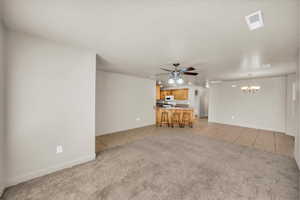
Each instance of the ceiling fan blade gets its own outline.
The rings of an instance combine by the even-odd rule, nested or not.
[[[173,63],[174,68],[175,67],[177,67],[181,64],[179,63]]]
[[[192,67],[190,67],[182,69],[183,72],[192,71],[196,69]]]
[[[194,75],[195,76],[199,74],[195,72],[183,72],[183,74],[188,75]]]
[[[155,76],[164,75],[169,75],[171,73],[158,73],[160,74],[155,74]]]
[[[174,71],[172,70],[163,68],[159,68],[165,71],[172,72]]]

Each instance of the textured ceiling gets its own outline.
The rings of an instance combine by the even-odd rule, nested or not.
[[[14,30],[25,32],[53,40],[91,49],[97,53],[98,68],[110,71],[145,77],[152,77],[156,74],[164,72],[158,68],[179,60],[184,66],[194,66],[200,74],[194,81],[199,83],[205,80],[236,79],[248,77],[250,72],[253,76],[271,76],[295,72],[297,61],[299,13],[299,0],[293,0],[169,0],[159,1],[133,0],[129,1],[121,0],[112,0],[108,1],[98,0],[25,0],[4,0],[4,12],[5,22],[8,27]],[[262,10],[265,24],[264,28],[249,32],[244,16],[258,10]],[[271,68],[265,68],[263,64],[271,64]],[[167,77],[156,77],[159,79]]]

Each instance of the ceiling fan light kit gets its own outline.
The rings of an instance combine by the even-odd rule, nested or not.
[[[168,83],[172,85],[173,84],[175,84],[175,80],[173,78],[169,78],[168,81]]]
[[[182,84],[184,83],[184,79],[181,77],[184,75],[189,75],[196,76],[199,74],[195,72],[190,72],[195,70],[195,68],[191,67],[184,68],[180,69],[179,68],[180,63],[174,63],[173,66],[175,69],[173,70],[161,68],[162,70],[166,71],[170,74],[170,78],[168,79],[168,83],[172,85],[175,84]]]
[[[176,83],[179,84],[183,84],[184,82],[185,81],[181,78],[180,78],[176,80]]]

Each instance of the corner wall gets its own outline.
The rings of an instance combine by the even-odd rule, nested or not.
[[[7,32],[6,37],[6,64],[7,68],[6,81],[6,136],[5,140],[6,156],[5,160],[7,180],[6,186],[12,185],[68,167],[95,159],[95,82],[96,56],[94,53],[32,36],[13,32]],[[63,154],[56,154],[57,145],[63,145]]]
[[[96,135],[102,135],[125,130],[151,125],[155,124],[155,111],[153,106],[156,104],[155,97],[156,92],[154,80],[139,78],[131,76],[114,73],[105,72],[101,71],[97,71],[96,86]]]

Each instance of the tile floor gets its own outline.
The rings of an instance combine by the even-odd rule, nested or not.
[[[99,153],[105,150],[116,146],[125,144],[130,143],[148,136],[162,135],[171,130],[175,132],[179,132],[183,134],[187,132],[202,136],[207,137],[214,139],[258,149],[265,151],[287,156],[293,157],[294,138],[283,133],[241,127],[221,124],[214,123],[210,123],[205,119],[199,119],[198,121],[197,119],[193,128],[173,128],[163,127],[149,126],[110,134],[96,137],[96,153]]]

